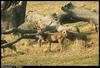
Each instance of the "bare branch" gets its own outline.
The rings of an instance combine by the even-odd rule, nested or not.
[[[31,30],[33,29],[29,30],[25,30],[16,28],[15,29],[11,29],[6,31],[2,31],[1,34],[5,34],[16,33],[20,33],[24,34],[29,33],[36,33],[36,30],[35,29]]]
[[[11,46],[21,40],[23,37],[19,37],[19,38],[13,41],[14,42],[6,43],[1,45],[1,48],[6,48]]]

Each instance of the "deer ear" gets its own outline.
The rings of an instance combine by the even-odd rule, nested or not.
[[[62,33],[65,34],[66,34],[66,30],[63,30]]]

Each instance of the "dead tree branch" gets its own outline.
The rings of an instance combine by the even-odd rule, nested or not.
[[[18,33],[27,34],[28,32],[28,34],[32,33],[36,33],[36,30],[35,29],[31,30],[26,30],[15,28],[16,29],[11,29],[6,31],[2,31],[1,34],[7,34],[14,33]]]
[[[32,38],[33,39],[37,39],[35,35],[37,35],[35,33],[33,34],[26,34],[20,37],[13,41],[9,43],[7,43],[1,44],[1,48],[6,48],[11,46],[16,43],[22,39],[28,39]]]
[[[1,45],[1,48],[6,48],[11,46],[21,40],[23,37],[19,37],[19,38],[13,41],[14,42],[6,43]]]

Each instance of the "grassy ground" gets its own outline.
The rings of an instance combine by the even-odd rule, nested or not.
[[[46,52],[47,46],[46,45],[42,46],[42,48],[36,47],[27,46],[25,49],[24,45],[22,49],[21,47],[22,52],[26,53],[23,55],[16,55],[18,56],[13,55],[9,55],[4,58],[3,57],[1,61],[3,62],[0,64],[5,65],[13,65],[11,66],[16,65],[17,65],[21,66],[19,65],[28,66],[39,66],[37,65],[41,66],[39,65],[44,66],[57,66],[55,65],[60,66],[98,66],[99,64],[99,57],[98,59],[99,54],[98,51],[99,53],[98,49],[99,50],[97,46],[96,47],[92,47],[87,49],[80,49],[77,47],[73,45],[70,45],[70,47],[66,49],[65,49],[63,53],[59,53],[58,48],[59,50],[59,46],[52,46],[52,52]]]
[[[36,13],[45,14],[58,13],[56,14],[63,13],[61,10],[61,7],[67,3],[66,1],[47,1],[43,2],[39,1],[38,2],[34,1],[35,2],[32,1],[30,1],[26,4],[28,4],[27,7],[27,11],[34,11]],[[87,5],[83,7],[93,10],[91,9],[95,9],[98,13],[99,10],[98,8],[99,6],[98,5],[99,3],[95,1],[90,1],[92,2],[86,1],[81,1],[83,2],[79,1],[76,1],[78,2],[73,1],[73,3],[76,4],[74,5],[79,7],[84,5],[84,4]],[[69,2],[69,1],[68,0],[68,2]],[[81,6],[79,6],[79,5],[80,5]]]
[[[32,40],[28,40],[24,39],[17,43],[17,48],[19,52],[23,52],[24,53],[23,55],[21,54],[13,55],[15,54],[10,54],[10,50],[8,49],[7,48],[5,55],[6,53],[6,57],[2,58],[1,61],[1,66],[13,65],[20,66],[18,65],[29,66],[98,66],[99,64],[99,38],[97,34],[93,34],[89,36],[95,43],[96,44],[91,47],[92,48],[88,48],[86,49],[82,48],[82,45],[76,45],[70,44],[72,45],[68,46],[67,42],[63,53],[59,53],[59,45],[55,44],[52,45],[52,52],[48,52],[46,51],[48,47],[48,46],[49,45],[45,44],[40,48],[38,46],[34,46],[38,44],[33,44],[33,41]],[[42,1],[35,2],[37,1],[31,2],[33,1],[29,1],[27,4],[27,11],[31,11],[30,10],[34,12],[35,13],[46,14],[50,14],[56,12],[58,14],[63,13],[60,8],[62,6],[66,4],[66,2],[64,1],[52,1],[54,2],[49,1],[41,2]],[[99,11],[98,7],[99,7],[98,5],[99,3],[95,1],[91,2],[90,1],[86,2],[82,1],[82,2],[77,1],[79,2],[74,2],[74,3],[76,6],[85,4],[86,6],[83,8],[94,9],[98,12]],[[80,27],[81,31],[87,32],[91,30],[91,26],[89,25],[85,25]],[[5,39],[10,42],[11,41],[15,38],[14,37],[9,35],[5,36]]]

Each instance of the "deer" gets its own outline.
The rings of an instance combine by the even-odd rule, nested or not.
[[[77,32],[67,31],[67,37],[65,38],[71,39],[69,40],[74,41],[75,46],[76,45],[80,45],[85,48],[87,48],[91,47],[94,43],[88,36],[88,34],[83,32],[80,32],[79,28],[76,29],[78,29]],[[80,43],[82,44],[79,44]]]
[[[48,42],[49,48],[48,50],[51,51],[51,43],[53,43],[58,42],[60,46],[60,52],[64,51],[63,50],[63,42],[67,35],[67,31],[65,30],[64,30],[57,32],[47,32],[47,33],[43,30],[45,29],[38,29],[37,32],[37,37],[39,38],[38,41],[40,48],[41,46],[41,41],[43,40]]]

